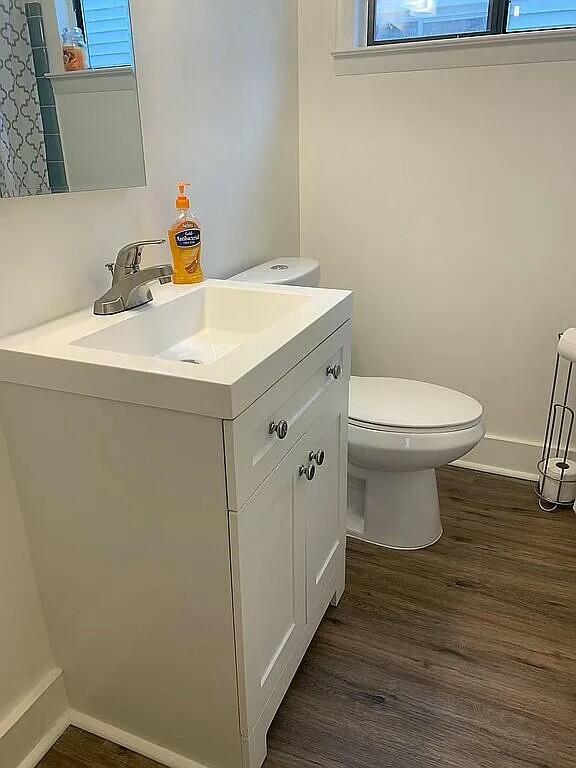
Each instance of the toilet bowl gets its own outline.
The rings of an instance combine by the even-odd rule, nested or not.
[[[428,383],[401,379],[352,377],[350,385],[349,451],[349,534],[389,548],[410,550],[428,547],[440,539],[443,531],[439,507],[435,470],[462,457],[478,444],[485,434],[482,406],[474,399],[456,391]]]
[[[438,499],[435,470],[464,456],[480,442],[485,434],[482,406],[472,397],[444,387],[412,380],[376,377],[352,377],[350,381],[348,535],[393,549],[410,550],[428,547],[439,540],[443,532]],[[320,268],[318,262],[312,259],[287,258],[267,262],[230,278],[235,281],[297,285],[313,287],[320,285]]]

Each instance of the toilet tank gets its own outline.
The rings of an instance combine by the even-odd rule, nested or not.
[[[272,260],[259,265],[229,278],[231,280],[257,283],[295,285],[309,287],[318,287],[320,282],[320,265],[316,260],[305,258],[288,258]]]

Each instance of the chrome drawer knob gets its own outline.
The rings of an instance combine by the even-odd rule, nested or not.
[[[299,477],[305,476],[308,481],[312,481],[314,479],[316,472],[316,468],[314,464],[310,464],[306,467],[305,465],[301,465],[299,469]]]
[[[342,365],[338,363],[332,366],[328,366],[327,370],[326,372],[327,376],[332,376],[335,380],[339,379],[342,373]]]
[[[277,423],[273,421],[269,424],[269,434],[271,435],[275,433],[280,440],[286,439],[288,432],[289,426],[286,420],[282,420]]]
[[[325,451],[321,449],[315,452],[310,450],[309,457],[309,462],[315,462],[320,468],[324,464],[325,458]]]

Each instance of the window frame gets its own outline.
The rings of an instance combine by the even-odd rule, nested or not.
[[[497,35],[509,35],[544,32],[553,32],[558,29],[563,31],[576,29],[576,26],[528,30],[507,30],[510,4],[513,0],[490,0],[488,12],[488,29],[484,31],[464,33],[415,37],[406,37],[387,40],[379,40],[375,39],[376,23],[376,5],[378,0],[368,0],[367,11],[367,47],[386,46],[400,44],[423,42],[429,42],[439,40],[451,40],[481,38],[493,37]]]
[[[86,38],[85,24],[84,15],[84,11],[81,0],[72,0],[72,6],[76,19],[77,26],[80,28],[85,38]]]

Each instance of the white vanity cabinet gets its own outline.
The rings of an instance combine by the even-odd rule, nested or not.
[[[344,588],[344,558],[346,523],[346,479],[348,390],[350,366],[349,327],[345,327],[328,339],[238,419],[224,424],[228,469],[227,478],[230,504],[239,508],[230,510],[230,534],[235,626],[237,630],[237,660],[241,732],[248,765],[259,765],[265,756],[265,735],[277,708],[331,598],[337,603]],[[272,428],[283,421],[286,425],[280,435]],[[250,488],[264,477],[263,482],[251,496]],[[271,462],[277,465],[270,471]]]
[[[260,295],[274,308],[282,298],[295,304],[282,323],[246,342],[241,351],[203,369],[141,356],[157,324],[165,321],[164,336],[172,332],[171,312],[182,318],[203,289],[169,293],[148,311],[102,322],[85,313],[0,345],[0,412],[55,660],[65,679],[71,723],[142,753],[172,768],[259,768],[266,755],[266,733],[328,605],[339,600],[344,589],[348,388],[350,375],[351,301],[349,293],[290,287],[276,297],[265,288],[208,284],[208,290],[251,306]],[[117,339],[139,352],[97,352]],[[80,323],[90,340],[89,349],[72,340]]]
[[[341,387],[334,395],[326,395],[318,404],[321,411],[309,430],[297,443],[256,492],[239,511],[230,513],[231,547],[235,625],[237,629],[241,729],[246,748],[250,754],[250,765],[256,765],[265,757],[265,735],[272,717],[311,638],[330,600],[338,601],[344,588],[346,440],[347,414],[346,387]]]

